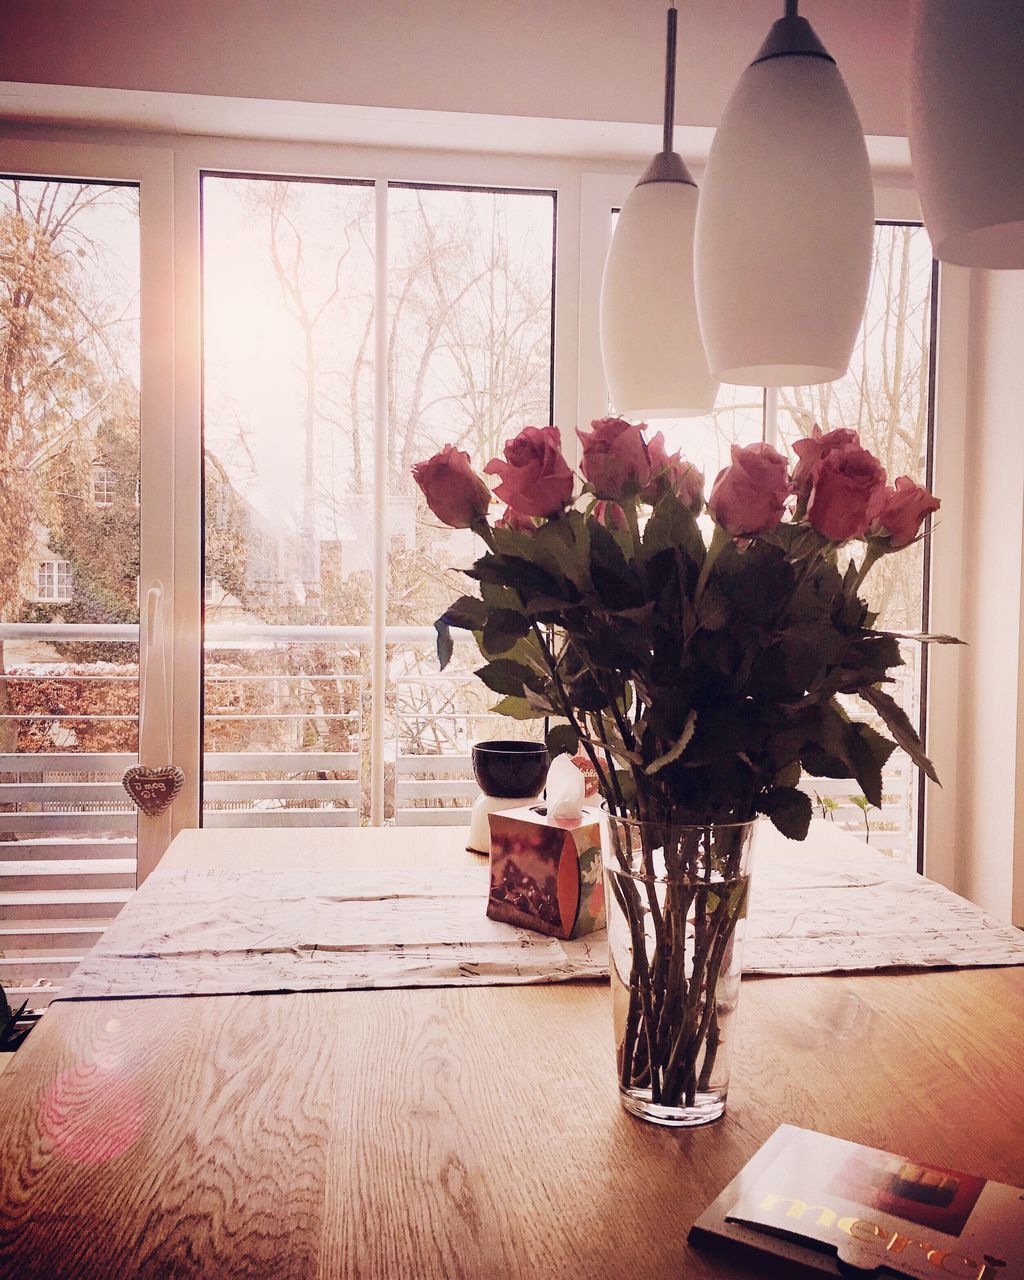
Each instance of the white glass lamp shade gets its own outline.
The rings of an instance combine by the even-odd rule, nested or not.
[[[913,170],[929,235],[937,258],[950,263],[984,268],[1024,268],[1024,8],[1015,0],[918,0],[914,10],[909,132]]]
[[[830,57],[802,55],[771,56],[749,66],[738,82],[713,141],[704,178],[695,236],[696,297],[702,333],[712,374],[722,382],[743,385],[791,386],[829,382],[845,374],[866,304],[873,242],[874,206],[869,160],[860,122],[844,81]]]
[[[712,411],[718,387],[710,375],[696,315],[693,276],[693,239],[698,199],[697,187],[686,181],[645,181],[635,187],[622,206],[606,260],[600,300],[600,334],[602,357],[611,402],[620,415],[636,418],[700,416]]]

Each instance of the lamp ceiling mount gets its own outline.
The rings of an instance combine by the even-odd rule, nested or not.
[[[653,183],[680,183],[697,187],[695,182],[680,155],[674,151],[673,141],[676,73],[677,23],[678,15],[674,4],[667,12],[666,68],[662,151],[656,154],[637,182],[638,186]]]
[[[834,59],[825,48],[808,20],[788,11],[786,16],[777,20],[772,26],[751,66],[776,58],[790,56],[818,57],[834,64]]]

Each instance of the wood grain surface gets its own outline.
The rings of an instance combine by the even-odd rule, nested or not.
[[[190,1278],[437,1277],[766,1277],[687,1246],[690,1223],[782,1121],[1024,1185],[1024,969],[746,980],[740,997],[740,1041],[727,1113],[716,1125],[692,1132],[661,1131],[631,1118],[620,1108],[615,1090],[608,990],[600,985],[381,991],[88,1002],[53,1006],[8,1067],[0,1087],[0,1276],[22,1280]],[[323,832],[296,851],[275,833],[238,833],[237,854],[225,832],[210,832],[167,855],[193,863],[235,856],[279,866],[324,853]],[[405,832],[393,844],[421,858],[459,857],[451,832]],[[364,855],[383,846],[360,835]]]

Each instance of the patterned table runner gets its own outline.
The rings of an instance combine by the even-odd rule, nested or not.
[[[453,869],[343,869],[316,871],[158,870],[131,900],[64,986],[61,1000],[450,985],[510,985],[605,977],[608,947],[603,931],[568,943],[486,919],[487,866]],[[996,922],[972,904],[867,848],[839,856],[791,846],[764,859],[755,872],[744,950],[745,974],[782,975],[902,967],[1024,964],[1024,934]]]

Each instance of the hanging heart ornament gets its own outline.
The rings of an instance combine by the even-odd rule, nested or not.
[[[169,807],[184,785],[185,773],[180,767],[170,765],[154,768],[139,765],[129,768],[124,774],[122,780],[124,788],[135,805],[150,818],[158,816]]]

